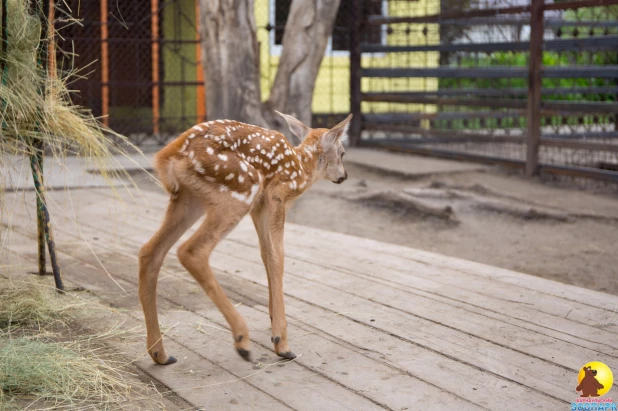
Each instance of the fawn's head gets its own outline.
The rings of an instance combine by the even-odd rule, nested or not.
[[[300,149],[317,154],[317,177],[329,180],[335,183],[340,184],[347,179],[348,175],[343,165],[343,158],[345,150],[342,142],[347,138],[348,129],[352,115],[352,113],[344,120],[332,128],[328,129],[321,128],[317,129],[313,129],[291,116],[277,112],[287,121],[290,131],[302,141]]]

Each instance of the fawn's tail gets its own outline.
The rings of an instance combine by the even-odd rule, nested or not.
[[[155,155],[154,160],[154,168],[158,177],[166,191],[167,191],[171,194],[176,194],[179,190],[180,184],[176,175],[175,168],[177,162],[176,157],[177,149],[173,143],[170,143]]]

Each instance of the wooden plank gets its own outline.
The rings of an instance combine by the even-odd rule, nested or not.
[[[341,325],[339,324],[333,324],[332,332],[334,332],[337,330],[341,330]],[[451,370],[454,375],[462,375],[461,371],[457,372],[456,371],[457,370]],[[354,332],[354,330],[348,334],[356,336],[359,336],[359,332]],[[427,366],[431,366],[431,364],[435,364],[434,360],[429,361],[429,362]],[[496,377],[494,376],[489,378],[491,379],[489,380],[496,381]],[[176,286],[172,286],[171,289],[174,290],[180,288]],[[182,303],[186,304],[187,299],[185,296]],[[501,383],[505,383],[509,386],[513,383],[509,382],[504,382],[504,381]],[[397,346],[397,340],[393,340],[393,344]],[[483,384],[486,384],[491,383],[490,381],[484,381]],[[265,281],[263,274],[260,276],[262,277],[262,281]],[[511,388],[508,390],[511,391],[514,389],[516,390],[516,388]],[[126,263],[121,263],[123,264],[122,266],[126,267]],[[538,403],[539,399],[535,399],[536,403]],[[418,364],[411,368],[415,369]],[[116,259],[119,257],[115,256],[112,258]],[[332,318],[332,314],[327,314],[327,316],[331,316]],[[444,376],[438,376],[436,377],[444,378]],[[471,382],[475,382],[475,380],[471,379]],[[118,253],[116,253],[111,255],[110,258],[114,255]],[[402,355],[406,354],[402,351]],[[264,295],[266,292],[266,290],[264,290]],[[307,311],[304,309],[300,311]],[[478,387],[478,381],[476,381],[477,385]],[[310,289],[312,288],[308,287],[306,288]],[[385,337],[379,337],[382,339]],[[409,364],[410,367],[413,364]],[[469,371],[465,373],[469,374]],[[263,317],[266,318],[265,314]],[[472,377],[468,376],[469,379]],[[518,386],[516,384],[514,387]],[[320,320],[316,320],[314,321],[318,321]],[[265,285],[265,284],[266,283],[262,284]],[[530,394],[527,395],[530,396]],[[428,377],[423,377],[426,378]]]
[[[307,288],[309,288],[308,286]],[[257,253],[256,254],[257,256]],[[304,287],[303,286],[303,288],[304,288]]]
[[[377,246],[370,239],[368,244],[361,238],[332,234],[332,238],[323,238],[331,233],[300,226],[288,225],[288,232],[294,234],[286,239],[287,250],[292,253],[287,255],[293,257],[297,251],[306,251],[305,246],[319,247],[325,243],[334,244],[313,257],[320,266],[323,261],[335,261],[340,254],[351,253],[350,267],[343,268],[347,271],[364,272],[363,266],[377,264],[390,270],[385,277],[380,272],[371,275],[388,280],[398,285],[422,287],[418,280],[425,281],[424,291],[432,292],[436,287],[453,286],[459,292],[472,293],[462,297],[451,293],[448,297],[468,301],[490,296],[496,298],[495,304],[504,312],[503,302],[510,298],[514,302],[520,302],[526,305],[524,309],[532,311],[534,316],[537,311],[562,318],[571,310],[570,319],[588,325],[595,325],[607,321],[615,311],[618,298],[609,295],[611,302],[606,306],[595,304],[583,303],[554,296],[546,291],[516,286],[502,287],[492,279],[460,272],[452,269],[434,268],[421,261],[415,260],[411,254],[418,251],[403,247],[405,254],[393,253],[392,246],[378,243],[382,247],[379,254],[372,257],[371,261],[367,261],[367,252]],[[242,241],[245,236],[254,237],[252,225],[242,224],[228,237],[233,240],[237,238]],[[146,210],[145,214],[151,214],[150,221],[156,222],[161,218],[164,205],[159,203],[158,210]],[[138,227],[144,226],[139,216],[131,217],[125,214],[123,218],[130,224],[136,222]],[[106,196],[103,190],[93,196],[93,203],[105,203]],[[151,197],[153,205],[163,197],[157,194],[143,193]],[[528,296],[532,293],[543,297],[532,302]],[[544,290],[562,284],[549,281]],[[312,235],[301,239],[295,234],[302,235],[311,229]],[[121,214],[120,210],[115,208],[110,210],[109,214]],[[87,208],[83,215],[86,219],[95,218],[89,216]],[[431,273],[431,280],[427,279],[424,271]],[[417,282],[405,284],[408,279]],[[301,254],[299,258],[311,258]],[[594,293],[608,297],[602,293]]]
[[[348,359],[346,363],[340,362],[340,368],[326,368],[323,372],[329,379],[356,390],[360,390],[373,399],[374,403],[392,409],[399,409],[407,406],[424,407],[432,405],[457,407],[463,409],[478,409],[474,405],[427,383],[422,380],[409,375],[364,355],[354,353],[332,340],[328,341],[317,339],[314,332],[307,335],[310,340],[306,345],[317,348],[322,356],[318,361],[316,356],[311,360],[323,362],[322,359]],[[176,297],[183,305],[196,309],[204,304],[205,297],[201,294],[198,298],[194,296],[181,295]],[[264,326],[252,332],[262,331],[263,346],[270,345],[270,334]],[[131,277],[136,281],[135,277],[124,271],[114,273],[125,280],[130,281]],[[184,287],[173,287],[168,288],[167,298],[177,290]],[[267,309],[258,316],[268,322]],[[297,330],[295,326],[291,326],[290,330],[297,335],[301,334],[303,330]],[[241,311],[247,319],[246,307],[241,305]],[[113,252],[110,258],[117,259],[119,252]],[[367,378],[373,382],[371,387],[367,387]],[[297,361],[302,364],[306,361],[304,358]],[[197,301],[197,305],[192,306],[191,301]],[[232,358],[239,362],[235,353]],[[214,307],[214,314],[220,316]],[[169,286],[172,278],[169,278],[167,284]],[[307,366],[316,372],[315,367]],[[83,284],[87,284],[89,280],[85,279]],[[354,383],[359,386],[349,386]],[[72,250],[78,249],[67,247]],[[127,265],[123,264],[126,270]]]
[[[457,387],[461,394],[484,400],[485,394],[474,394],[474,388],[492,386],[496,392],[486,393],[492,397],[491,401],[482,403],[486,406],[503,407],[526,398],[521,405],[527,407],[537,407],[541,409],[559,404],[538,393],[531,393],[525,388],[508,380],[501,379],[489,374],[485,375],[479,369],[466,367],[447,358],[441,357],[430,351],[426,352],[415,346],[407,346],[389,335],[369,330],[363,332],[363,326],[355,323],[346,324],[343,328],[339,321],[333,321],[332,312],[316,313],[312,306],[303,303],[302,307],[292,308],[297,317],[306,318],[311,311],[311,322],[320,328],[308,330],[296,329],[297,324],[292,314],[290,324],[294,324],[290,330],[293,335],[311,336],[323,328],[323,324],[327,323],[329,332],[353,336],[351,342],[357,347],[379,347],[384,345],[389,347],[382,357],[390,364],[398,364],[390,358],[406,358],[415,357],[414,361],[403,361],[404,367],[415,373],[420,373],[423,379]],[[349,358],[349,354],[338,352],[332,345],[337,343],[335,338],[331,343],[316,341],[314,337],[307,337],[310,341],[301,341],[301,352],[308,353],[302,350],[303,346],[307,349],[316,350],[317,356],[310,357],[319,365],[321,361],[342,363],[338,372],[366,380],[367,369],[354,370],[350,365],[336,359]],[[211,304],[205,304],[210,308],[204,312],[204,296],[191,293],[174,296],[178,291],[186,288],[186,283],[174,281],[174,283],[166,282],[166,298],[173,300],[178,298],[187,309],[205,314],[209,318],[220,318],[217,324],[224,327],[225,322]],[[251,326],[254,340],[256,331],[268,330],[268,309],[263,306],[257,316],[243,304],[238,308]],[[446,370],[448,375],[438,373],[429,377],[426,372],[436,367]],[[131,264],[126,261],[119,261],[118,254],[114,253],[114,261],[119,263],[122,270]],[[269,332],[260,332],[264,346],[269,346]],[[171,321],[164,321],[167,325],[178,323],[182,319],[179,317]],[[369,343],[363,344],[363,335],[370,332]],[[260,294],[267,295],[267,290],[264,283]],[[245,293],[246,287],[237,287],[233,288]],[[478,351],[471,350],[471,355],[478,356]],[[294,338],[294,346],[298,348],[298,340]],[[535,374],[526,372],[527,379]],[[545,375],[552,371],[545,367]],[[294,303],[288,304],[288,308],[295,307]],[[461,344],[454,347],[461,350]],[[252,325],[256,322],[260,323],[256,326]],[[559,385],[554,383],[550,387]]]
[[[219,383],[253,374],[256,368],[239,359],[233,348],[225,320],[214,305],[194,282],[188,281],[175,279],[174,284],[164,281],[159,299],[160,322],[166,326],[175,326],[166,335],[166,348],[184,364],[187,360],[185,353],[188,348],[211,364],[193,360],[189,365],[195,371],[206,370],[210,373],[220,368],[229,371],[233,376],[218,376]],[[268,379],[250,378],[247,382],[295,409],[313,410],[317,407],[329,409],[340,409],[339,402],[346,404],[347,409],[383,409],[379,405],[316,372],[293,362],[284,367],[268,368],[277,372]],[[112,253],[112,261],[122,261],[117,281],[128,291],[119,294],[110,282],[105,290],[92,285],[92,278],[103,278],[99,268],[83,262],[63,252],[64,267],[76,284],[83,287],[114,306],[123,308],[122,312],[130,314],[136,321],[130,323],[130,328],[143,325],[141,310],[136,295],[137,279],[132,275],[136,270],[136,260],[128,261],[124,255],[117,259],[118,253]],[[262,344],[254,344],[252,352],[257,361],[273,363],[280,360],[271,350],[270,334],[265,326],[252,331],[253,339],[257,331],[262,331]],[[152,369],[175,370],[176,366],[163,368],[153,364],[143,348],[144,340],[140,334],[138,348],[130,357],[145,357],[140,366],[146,371]],[[164,290],[171,287],[175,290],[173,297],[184,305],[191,301],[190,308],[205,310],[209,316],[199,316],[175,304],[169,305],[170,297]],[[275,377],[283,381],[300,382],[291,389],[291,384],[272,384]],[[152,375],[167,385],[168,372]],[[24,240],[29,238],[19,235],[22,242],[14,248],[22,255]],[[322,387],[322,395],[315,397],[315,386]],[[335,351],[336,355],[349,357],[350,353]],[[194,380],[186,386],[193,387],[197,385]],[[184,389],[180,389],[179,395],[184,396]],[[267,320],[269,316],[259,313]],[[170,346],[169,340],[176,342]]]
[[[610,319],[615,312],[617,299],[613,299],[614,304],[604,309],[558,298],[545,293],[539,294],[544,297],[531,301],[530,295],[535,296],[539,290],[532,291],[522,287],[509,287],[508,290],[491,280],[451,270],[436,269],[413,260],[390,255],[384,256],[383,252],[368,259],[367,249],[357,251],[357,247],[350,247],[346,244],[340,249],[335,248],[321,251],[321,255],[315,256],[316,261],[334,261],[344,253],[352,254],[345,271],[355,270],[356,273],[366,273],[366,267],[377,263],[390,270],[385,276],[380,273],[370,274],[387,280],[397,286],[409,286],[413,289],[435,294],[436,290],[449,291],[446,295],[450,298],[468,303],[474,301],[489,310],[499,307],[499,312],[506,313],[524,321],[529,321],[534,318],[538,318],[538,312],[549,314],[540,318],[540,323],[552,327],[563,327],[573,332],[573,321],[586,325],[597,325]],[[288,235],[287,245],[288,257],[296,257],[295,252],[303,252],[306,246],[318,247],[325,242],[336,244],[341,242],[339,238],[312,240],[314,238],[304,238],[297,244],[293,243],[295,238]],[[584,328],[581,332],[589,335],[592,342],[604,341],[607,337],[604,331],[593,328]],[[244,227],[248,227],[248,236],[254,236],[252,228],[248,225],[241,225],[240,230]],[[427,272],[431,273],[431,281],[425,279]],[[608,326],[608,330],[617,330],[616,325]],[[234,240],[237,234],[233,232],[229,238]],[[300,254],[299,258],[311,258],[313,257]],[[328,266],[324,268],[341,269],[340,267]],[[306,232],[304,226],[298,232]],[[84,214],[87,219],[95,218]],[[521,308],[516,302],[524,304]],[[564,319],[568,314],[569,320]]]
[[[535,381],[537,389],[547,388],[547,395],[555,394],[557,387],[564,385],[566,381],[554,381],[552,371],[566,375],[563,368],[545,364],[542,375],[535,371],[526,370],[532,364],[538,364],[535,359],[522,355],[520,362],[511,355],[501,356],[509,351],[489,343],[492,358],[477,360],[478,352],[486,352],[474,342],[475,338],[460,334],[452,339],[455,343],[444,343],[444,337],[421,332],[415,339],[419,342],[411,346],[405,343],[410,341],[391,337],[392,332],[400,332],[403,326],[406,333],[416,334],[425,329],[425,325],[417,323],[416,319],[401,315],[389,321],[389,310],[376,304],[363,301],[359,304],[354,301],[337,297],[335,292],[333,298],[328,294],[322,300],[340,302],[353,313],[360,314],[361,319],[352,323],[339,321],[339,317],[347,317],[347,311],[342,311],[341,315],[332,311],[339,307],[329,307],[331,310],[317,309],[314,305],[288,299],[287,309],[290,325],[309,324],[314,328],[310,332],[326,331],[355,346],[372,352],[379,346],[389,346],[388,350],[380,351],[380,355],[391,364],[407,370],[413,374],[420,373],[421,378],[438,385],[457,386],[462,389],[460,395],[465,396],[467,392],[472,393],[473,389],[489,384],[497,390],[491,394],[496,401],[515,401],[508,396],[513,395],[517,398],[528,397],[533,400],[522,405],[528,406],[541,403],[549,406],[548,399],[522,390],[531,377],[541,376],[541,380],[552,381],[548,383]],[[263,273],[254,273],[262,267],[258,265],[248,268],[246,263],[240,263],[233,258],[235,271],[244,273],[251,271],[248,281],[262,283],[256,298],[253,294],[255,287],[251,287],[247,281],[239,281],[229,277],[238,275],[218,272],[218,278],[231,295],[240,293],[252,300],[263,300],[262,308],[263,314],[253,319],[242,313],[250,323],[263,320],[267,329],[267,290]],[[471,368],[451,361],[454,356],[442,356],[432,351],[423,350],[421,344],[436,342],[434,351],[439,351],[446,344],[454,355],[478,362],[480,366]],[[440,374],[429,376],[421,370],[420,366],[445,368],[451,376],[466,376],[467,385]],[[378,331],[383,325],[369,324],[366,315],[360,310],[371,311],[392,324],[385,334]],[[184,307],[200,313],[201,297],[195,304],[190,296],[181,297]],[[496,366],[495,362],[502,363],[497,367],[500,372],[512,372],[522,384],[514,384],[509,378],[501,378],[493,372]],[[167,283],[166,288],[171,291],[165,297],[175,299],[169,295],[183,289],[183,283]],[[301,287],[291,284],[296,289],[301,288],[310,294],[323,294],[322,288],[316,291],[315,287],[305,284]],[[298,331],[291,333],[295,351],[298,347],[298,339],[293,336],[305,334]],[[508,387],[507,399],[503,398],[503,386]],[[302,339],[300,346],[315,347],[315,342],[302,344]],[[560,391],[562,397],[569,395],[569,389]],[[479,369],[493,375],[483,376],[479,373]],[[125,267],[131,263],[122,261],[117,263]],[[412,355],[416,361],[407,361]],[[263,326],[256,326],[256,330],[261,330]],[[513,363],[523,365],[523,369]],[[373,330],[365,328],[371,325]],[[467,354],[458,354],[464,350]],[[325,346],[326,351],[331,349]]]
[[[181,342],[167,334],[166,347],[183,360],[169,367],[162,367],[152,363],[144,348],[144,340],[141,335],[137,338],[125,338],[122,343],[116,342],[111,345],[147,374],[170,388],[171,392],[162,392],[163,396],[174,394],[196,406],[218,409],[251,409],[257,404],[278,409],[292,409],[278,399],[263,392],[252,385],[247,379],[238,380],[255,372],[247,362],[239,361],[245,368],[236,374],[207,359],[202,355],[187,348]],[[67,254],[59,252],[63,262],[69,262],[62,266],[71,277],[71,283],[93,292],[104,301],[118,299],[118,293],[110,292],[110,287],[104,288],[92,287],[92,279],[98,277],[98,269],[84,265]],[[115,317],[107,318],[103,313],[91,326],[102,332],[109,330],[111,326],[118,330],[131,331],[126,337],[133,337],[135,330],[143,326],[141,318],[127,317],[124,309],[122,318]],[[135,284],[118,279],[124,288],[133,291],[130,298],[137,303]],[[24,262],[24,268],[36,266],[33,253]],[[25,243],[21,240],[19,244],[12,244],[11,249],[22,254]]]

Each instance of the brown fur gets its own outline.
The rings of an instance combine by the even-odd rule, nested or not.
[[[165,365],[176,361],[164,351],[156,310],[156,285],[159,271],[166,254],[176,241],[205,213],[206,217],[194,235],[178,249],[178,257],[183,265],[202,287],[223,314],[231,328],[236,349],[245,359],[249,358],[249,336],[245,321],[228,299],[219,285],[208,263],[210,254],[216,245],[246,214],[250,213],[260,241],[261,256],[266,269],[269,287],[269,310],[272,326],[272,336],[275,352],[285,358],[293,358],[288,342],[283,296],[283,264],[284,260],[283,231],[287,206],[321,177],[340,183],[348,177],[342,165],[343,147],[340,140],[345,133],[351,117],[331,129],[311,129],[292,117],[283,114],[292,131],[304,141],[297,147],[292,147],[281,133],[230,120],[218,120],[196,125],[169,144],[156,155],[154,166],[165,189],[172,195],[162,226],[149,242],[141,249],[139,256],[139,296],[145,315],[148,351],[155,362]]]

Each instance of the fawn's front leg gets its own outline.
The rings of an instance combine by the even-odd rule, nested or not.
[[[290,360],[297,357],[291,351],[288,344],[287,329],[287,324],[285,313],[283,291],[284,257],[284,246],[283,242],[285,217],[285,204],[275,201],[267,202],[263,206],[255,209],[252,215],[259,238],[262,257],[267,272],[269,287],[269,310],[271,317],[272,335],[271,340],[274,345],[275,354]]]

